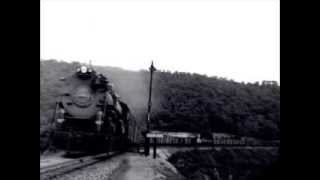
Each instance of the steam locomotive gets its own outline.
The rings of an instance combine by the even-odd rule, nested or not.
[[[132,116],[126,103],[122,102],[114,91],[113,86],[105,76],[96,72],[91,66],[83,66],[85,65],[77,67],[76,72],[67,77],[60,78],[62,87],[61,94],[56,103],[54,118],[54,128],[53,141],[56,147],[65,148],[67,152],[78,151],[95,151],[121,149],[125,148],[129,142],[129,122]]]

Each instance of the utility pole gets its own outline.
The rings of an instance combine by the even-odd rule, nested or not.
[[[147,136],[147,133],[151,132],[150,131],[150,116],[152,103],[151,99],[152,93],[152,84],[153,76],[153,72],[157,70],[156,69],[153,65],[153,60],[149,69],[150,71],[150,76],[149,93],[148,105],[147,118],[147,123],[146,121],[147,126],[147,130],[145,136],[145,156],[148,156],[150,152],[150,140]]]

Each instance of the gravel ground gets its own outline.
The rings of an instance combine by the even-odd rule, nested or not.
[[[61,156],[65,153],[61,152],[59,153],[53,153],[45,155],[40,156],[40,167],[44,167],[55,164],[65,162],[73,159],[68,158],[65,158]]]
[[[170,163],[163,159],[158,157],[157,159],[153,159],[152,156],[146,157],[142,155],[134,154],[130,154],[125,160],[121,166],[114,172],[110,178],[110,180],[184,180],[184,177],[177,172],[177,171]]]
[[[87,167],[53,179],[56,180],[182,180],[184,179],[170,163],[165,160],[161,158],[153,159],[152,156],[147,157],[134,153],[124,153],[126,154],[119,155],[105,161]]]
[[[127,155],[123,154],[124,155],[119,155],[105,161],[100,162],[96,164],[88,166],[83,168],[64,175],[59,177],[54,178],[53,180],[108,180],[110,176],[116,169],[120,167]]]

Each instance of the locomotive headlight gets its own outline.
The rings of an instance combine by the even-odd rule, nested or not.
[[[102,127],[103,121],[102,120],[99,120],[95,121],[95,122],[97,126],[97,131],[100,132]]]
[[[65,112],[65,110],[61,108],[60,110],[60,114],[63,116]]]
[[[65,111],[62,107],[58,112],[58,118],[55,120],[59,123],[63,123],[65,121],[64,117]]]
[[[81,70],[81,73],[86,73],[87,71],[87,67],[83,66],[82,66],[80,70]]]
[[[66,119],[58,118],[57,121],[59,123],[63,123],[65,120]]]
[[[95,121],[95,124],[99,126],[100,126],[104,123],[103,122],[102,120],[99,120]]]

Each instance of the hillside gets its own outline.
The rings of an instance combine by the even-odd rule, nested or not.
[[[157,129],[175,131],[194,131],[203,133],[204,135],[212,131],[223,132],[269,139],[274,138],[279,138],[280,134],[280,86],[276,85],[269,85],[245,83],[240,83],[222,78],[212,77],[208,77],[203,75],[177,72],[156,71],[154,75],[152,118],[152,127]],[[114,85],[115,90],[120,96],[129,106],[137,120],[142,123],[145,121],[148,93],[149,73],[146,71],[129,71],[118,68],[110,67],[95,66],[94,68],[99,72],[105,74]],[[52,111],[56,99],[59,94],[59,78],[70,74],[74,72],[77,62],[69,63],[51,60],[47,61],[40,61],[40,80],[41,86],[40,103],[41,127],[45,130],[52,116]]]

